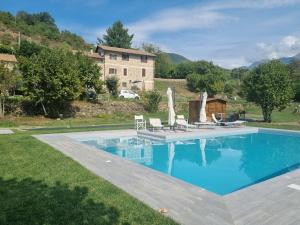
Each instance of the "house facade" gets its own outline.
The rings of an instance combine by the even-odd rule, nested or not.
[[[4,63],[7,68],[11,70],[15,67],[17,63],[17,59],[16,59],[15,55],[10,54],[6,54],[0,53],[0,63]]]
[[[119,48],[100,45],[101,46],[97,46],[95,53],[88,53],[87,56],[91,58],[94,58],[97,63],[102,69],[102,79],[104,80],[112,76],[116,76],[119,80],[120,89],[129,89],[136,88],[147,91],[149,90],[153,90],[154,86],[154,68],[155,64],[154,61],[155,55],[144,51],[139,50]]]

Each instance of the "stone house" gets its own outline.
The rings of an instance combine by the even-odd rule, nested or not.
[[[17,60],[15,56],[15,55],[10,54],[6,54],[0,53],[0,63],[4,63],[7,68],[12,70],[15,66],[17,64]]]
[[[155,55],[141,50],[119,48],[100,45],[97,47],[95,52],[86,53],[87,56],[94,59],[98,65],[102,68],[102,79],[104,80],[111,76],[116,76],[119,80],[120,85],[119,89],[132,89],[134,86],[141,90],[153,90],[154,86],[154,68],[155,64],[154,61]]]

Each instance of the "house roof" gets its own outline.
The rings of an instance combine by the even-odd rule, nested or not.
[[[15,55],[10,54],[6,54],[0,53],[0,61],[9,62],[15,62],[13,63],[17,62],[17,60],[15,56]]]
[[[109,51],[125,53],[133,54],[138,55],[143,55],[155,57],[155,55],[151,53],[145,51],[134,49],[129,49],[113,47],[103,45],[99,45],[98,47],[97,45],[96,52],[99,48],[104,50],[105,51]]]
[[[207,98],[207,101],[206,102],[216,101],[220,101],[225,103],[228,102],[224,99],[218,98]],[[201,100],[199,99],[195,100],[191,100],[190,102],[196,102]]]
[[[99,59],[103,59],[104,57],[99,55],[98,53],[94,53],[93,51],[93,53],[89,52],[84,52],[83,54],[88,57],[93,58]]]

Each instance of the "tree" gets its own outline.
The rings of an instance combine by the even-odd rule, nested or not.
[[[101,70],[99,66],[91,59],[83,55],[79,52],[75,55],[76,60],[76,64],[78,68],[79,76],[80,79],[84,87],[83,91],[85,92],[81,94],[84,94],[92,90],[96,92],[98,94],[102,91],[103,87],[103,81],[100,79],[101,75]]]
[[[152,44],[143,43],[142,46],[142,48],[143,50],[156,55],[155,60],[155,76],[158,77],[165,78],[169,78],[170,76],[170,72],[172,68],[172,65],[170,59],[167,54],[162,51],[161,50],[160,48]]]
[[[116,97],[118,94],[119,79],[115,76],[112,76],[106,79],[106,86],[112,96]]]
[[[280,110],[284,109],[291,100],[294,95],[288,69],[285,65],[276,60],[271,61],[260,65],[252,71],[248,77],[244,81],[243,87],[245,91],[247,100],[253,102],[257,104],[261,107],[265,123],[266,122],[272,122],[271,116],[274,109],[278,109]]]
[[[129,29],[124,28],[122,23],[121,21],[117,21],[110,27],[106,30],[106,34],[104,36],[103,34],[103,39],[98,38],[98,43],[101,44],[107,45],[112,47],[127,48],[131,48],[132,42],[134,35],[129,35],[128,30]]]
[[[19,50],[18,48],[16,52],[17,56],[30,57],[35,54],[39,54],[43,48],[45,48],[44,46],[37,44],[33,42],[30,42],[26,40],[22,40],[20,44]]]
[[[293,88],[295,92],[295,101],[296,101],[300,102],[300,60],[293,60],[289,65],[290,73],[291,75],[291,79],[293,84]]]
[[[15,71],[16,70],[10,70],[5,64],[1,63],[0,64],[0,117],[4,117],[5,111],[5,100],[9,95],[10,90],[14,88],[16,86],[18,79],[18,77]]]
[[[162,98],[161,94],[156,90],[151,91],[147,92],[145,94],[146,99],[145,100],[145,106],[146,110],[152,113],[158,111],[159,103],[161,102]]]
[[[34,103],[41,106],[45,115],[48,115],[52,117],[56,117],[64,111],[67,106],[83,92],[83,84],[80,78],[80,72],[77,64],[76,58],[73,53],[61,50],[62,49],[44,49],[38,54],[33,54],[30,58],[20,57],[19,62],[19,67],[22,73],[24,81],[25,94],[29,96]]]

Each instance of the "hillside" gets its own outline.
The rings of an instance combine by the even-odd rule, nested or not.
[[[291,57],[284,57],[277,59],[280,60],[281,63],[285,64],[289,64],[293,61],[296,60],[300,60],[300,53],[296,55]],[[261,64],[268,62],[270,60],[265,59],[264,60],[258,61],[251,64],[248,68],[252,69]]]
[[[190,60],[183,56],[175,53],[166,53],[166,54],[169,58],[172,64],[178,64],[182,62],[185,62],[190,61]]]
[[[47,46],[52,47],[56,47],[61,46],[72,49],[77,49],[79,50],[88,49],[92,46],[85,42],[83,38],[67,30],[59,30],[56,24],[54,19],[51,15],[46,12],[36,13],[30,14],[26,12],[21,11],[14,15],[8,12],[0,11],[0,43],[5,46],[9,46],[14,47],[18,42],[19,31],[22,39],[28,40]]]

